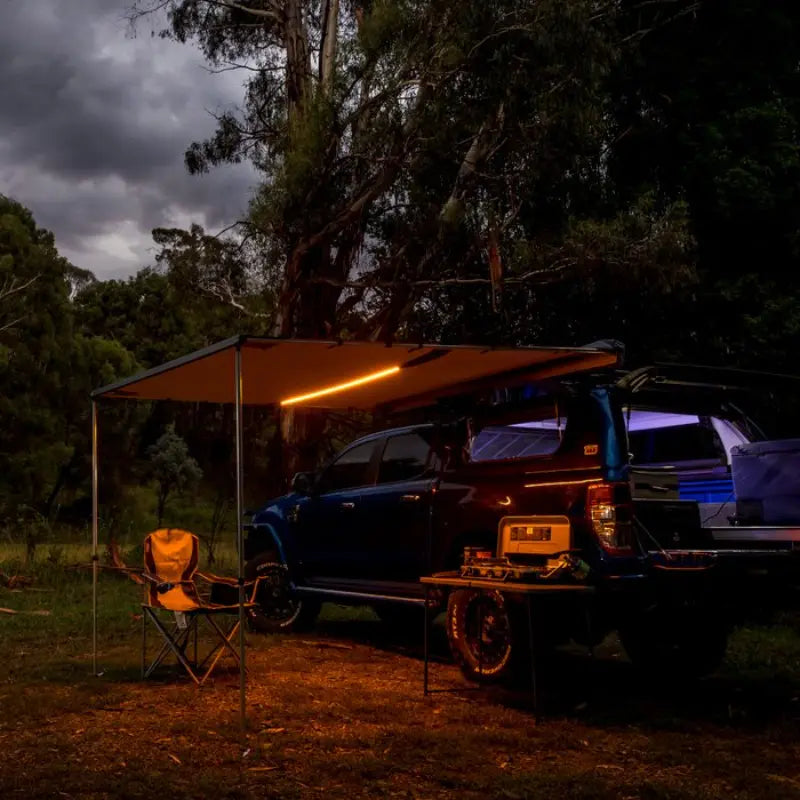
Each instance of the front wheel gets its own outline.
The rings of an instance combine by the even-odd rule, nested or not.
[[[278,560],[277,553],[264,553],[248,562],[245,567],[246,580],[260,579],[256,594],[256,607],[251,610],[249,617],[251,627],[259,633],[298,632],[312,627],[320,611],[321,603],[317,600],[301,597],[296,594],[292,587],[288,568]]]
[[[453,657],[466,677],[477,682],[494,682],[509,678],[517,672],[521,658],[527,650],[519,610],[501,592],[460,589],[451,593],[448,599],[447,616],[447,635]]]

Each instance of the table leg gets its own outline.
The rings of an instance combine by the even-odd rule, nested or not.
[[[479,616],[478,625],[478,674],[483,678],[483,654],[484,610],[483,602],[484,596],[484,589],[480,587],[478,597]]]
[[[429,595],[429,588],[426,584],[425,588],[424,607],[423,611],[424,633],[423,648],[424,646],[424,696],[427,696],[429,692],[429,619],[428,611]]]
[[[539,715],[539,703],[536,658],[536,652],[534,637],[533,615],[532,606],[533,602],[532,598],[532,594],[528,594],[527,601],[528,634],[531,676],[531,686],[535,713],[537,720]]]

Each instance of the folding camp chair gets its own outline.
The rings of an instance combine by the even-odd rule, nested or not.
[[[239,616],[226,631],[216,620],[219,615],[238,615],[238,580],[198,572],[199,543],[196,535],[180,529],[159,529],[149,534],[144,541],[144,557],[145,601],[142,605],[142,678],[148,678],[171,651],[197,685],[205,683],[223,654],[228,651],[239,665],[239,654],[231,642],[239,629]],[[198,623],[202,618],[219,639],[218,643],[199,663],[197,657],[197,641]],[[146,632],[148,619],[164,637],[164,643],[153,661],[146,667]],[[245,591],[249,593],[244,609],[253,609],[258,580],[245,583]],[[204,580],[211,588],[208,602],[200,597],[195,581],[195,576]],[[174,621],[170,629],[159,617],[159,610],[174,613]],[[186,651],[192,637],[194,642],[194,657],[190,660]]]

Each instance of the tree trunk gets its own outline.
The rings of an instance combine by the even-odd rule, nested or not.
[[[334,73],[337,45],[339,5],[339,0],[325,0],[323,8],[322,27],[322,39],[320,51],[319,70],[320,81],[323,92],[329,93]]]
[[[287,267],[285,289],[280,309],[276,335],[285,337],[294,336],[313,339],[329,339],[336,323],[336,314],[341,288],[323,283],[309,283],[309,278],[315,275],[328,275],[339,266],[331,263],[330,248],[326,246],[310,250]],[[279,471],[284,489],[295,472],[315,470],[319,460],[319,443],[326,428],[326,412],[314,409],[288,408],[280,410],[273,456],[279,458]]]
[[[76,456],[77,451],[74,451],[68,462],[62,465],[59,470],[56,480],[53,487],[44,504],[43,510],[43,514],[48,520],[52,520],[52,513],[57,499],[65,483],[70,471],[74,466],[77,459]]]
[[[160,528],[162,524],[167,498],[169,493],[169,489],[163,490],[164,489],[158,491],[157,508],[157,526]]]
[[[302,471],[313,471],[319,466],[320,456],[320,443],[325,431],[327,420],[327,414],[324,410],[291,408],[281,410],[280,426],[282,475],[286,478],[286,486],[293,475]]]
[[[299,121],[302,117],[307,107],[310,84],[310,68],[308,39],[302,7],[302,0],[286,0],[285,7],[285,38],[286,54],[287,98],[290,122],[293,118]]]

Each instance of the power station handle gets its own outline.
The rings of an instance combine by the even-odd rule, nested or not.
[[[421,501],[421,496],[417,494],[406,494],[401,496],[400,500],[404,503],[415,503]]]

